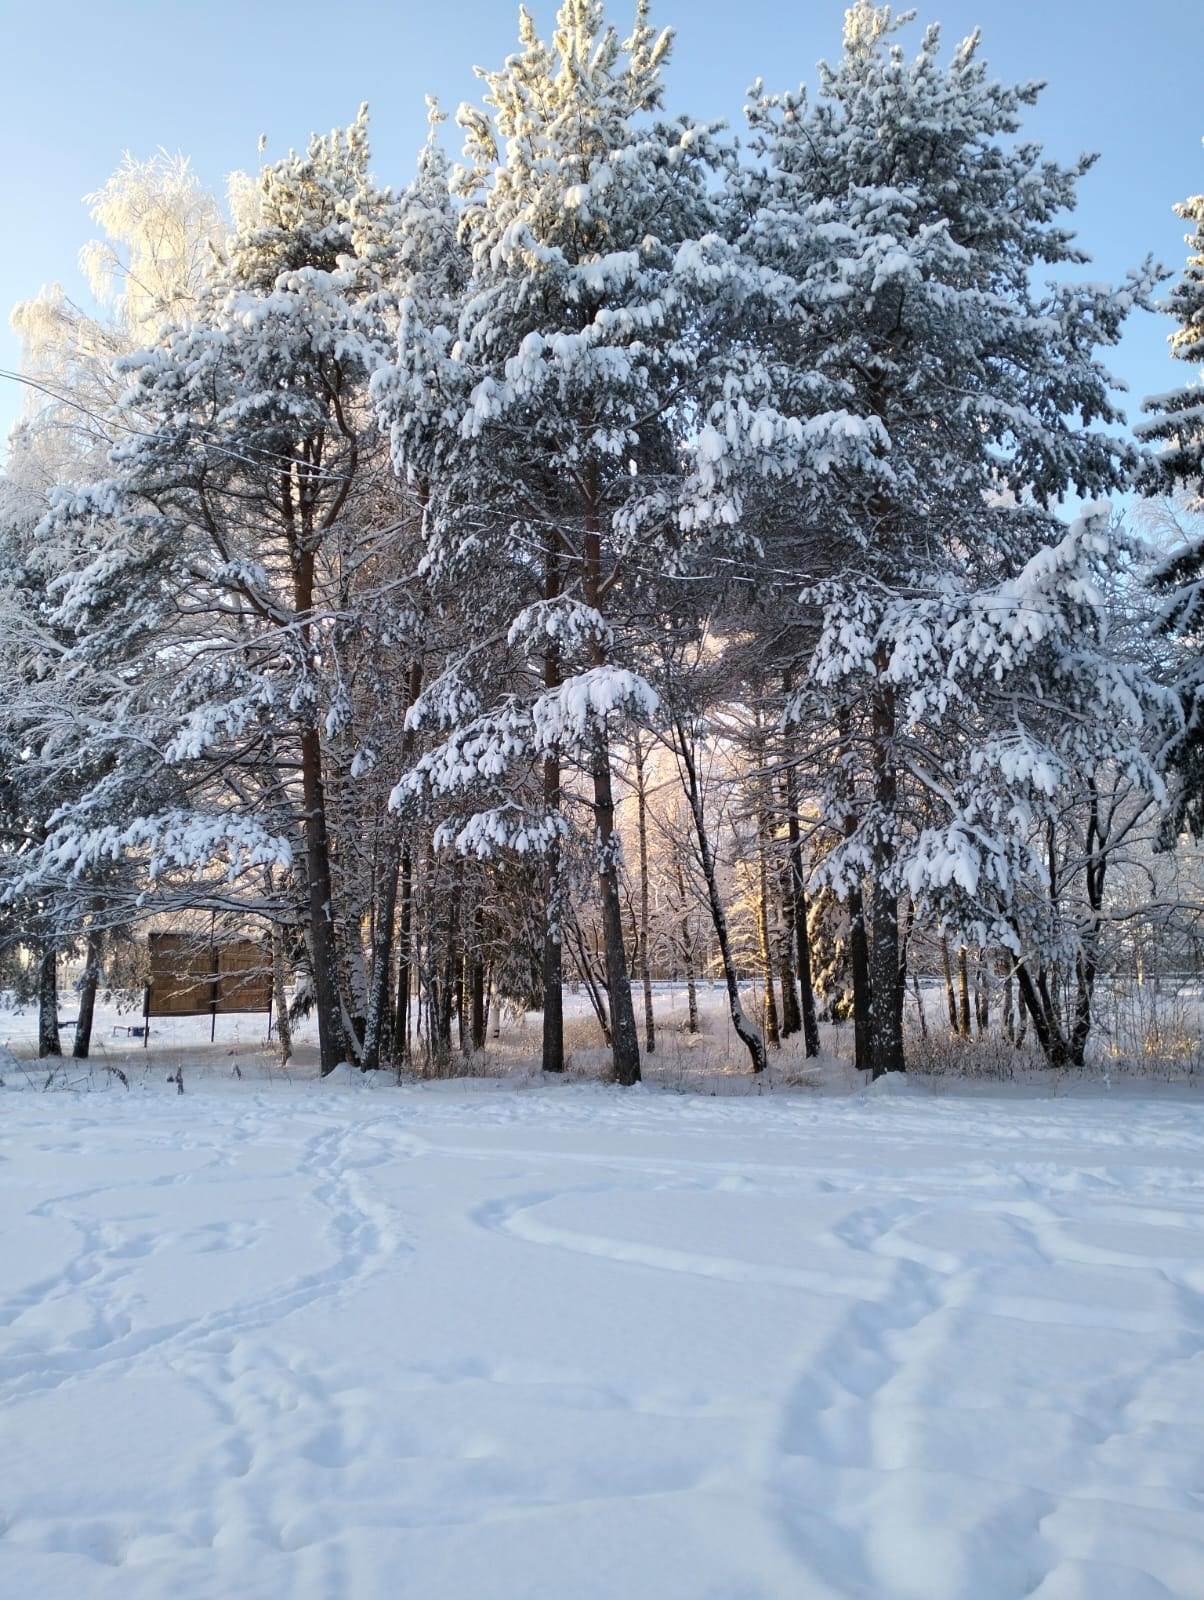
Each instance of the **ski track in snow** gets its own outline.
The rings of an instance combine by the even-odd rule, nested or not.
[[[232,1596],[250,1600],[556,1596],[677,1600],[1204,1600],[1204,1111],[1184,1100],[1020,1101],[923,1097],[711,1102],[593,1090],[336,1092],[301,1089],[79,1101],[9,1094],[0,1162],[0,1592],[32,1600]]]

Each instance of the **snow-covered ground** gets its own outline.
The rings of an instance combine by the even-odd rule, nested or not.
[[[221,1067],[175,1091],[155,1054],[128,1091],[68,1094],[0,1090],[0,1594],[27,1600],[393,1600],[844,1600],[1197,1600],[1204,1595],[1204,1105],[1189,1091],[1081,1092],[1072,1098],[896,1091],[713,1098],[577,1084],[533,1085],[231,1079],[218,1024]]]

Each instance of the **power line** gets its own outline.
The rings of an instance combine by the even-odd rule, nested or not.
[[[12,370],[0,368],[0,377],[47,396],[58,404],[79,412],[102,429],[114,428],[136,437],[151,440],[162,438],[161,432],[140,428],[110,413],[100,413],[78,400],[57,391],[44,383]],[[335,473],[320,467],[311,467],[292,456],[252,445],[245,448],[263,459],[257,460],[248,455],[206,439],[203,444],[207,450],[256,468],[274,461],[292,468],[304,466],[307,476],[334,484],[341,484],[351,481],[348,475]],[[193,423],[193,431],[203,436],[209,430]]]

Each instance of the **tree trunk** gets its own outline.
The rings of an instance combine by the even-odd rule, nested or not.
[[[958,1016],[956,998],[953,981],[951,960],[947,936],[942,934],[941,941],[942,967],[951,1035],[956,1035],[958,1031]]]
[[[542,1042],[542,1070],[546,1073],[563,1073],[565,1065],[563,1018],[563,910],[560,879],[561,854],[559,840],[550,845],[545,866],[542,951],[543,1029]],[[552,794],[558,807],[560,786],[559,764],[554,757],[544,762],[545,805]]]
[[[792,763],[786,769],[787,799],[787,821],[790,852],[790,872],[794,903],[793,917],[797,952],[797,967],[806,1058],[818,1057],[820,1049],[819,1032],[813,985],[806,888],[798,810],[797,777]]]
[[[1017,979],[1023,1003],[1031,1019],[1043,1053],[1049,1066],[1060,1070],[1068,1064],[1069,1052],[1050,999],[1044,973],[1039,973],[1036,985],[1025,963],[1020,961],[1017,966]]]
[[[782,998],[782,1019],[781,1032],[784,1039],[803,1030],[796,976],[796,958],[797,940],[795,924],[796,911],[789,867],[778,879],[783,923],[782,935],[779,945],[779,976]]]
[[[641,738],[637,731],[633,743],[636,784],[641,887],[639,944],[645,1020],[645,1049],[650,1054],[654,1053],[656,1041],[649,948],[650,944],[649,887],[647,833],[647,803],[644,754]]]
[[[302,734],[300,748],[311,947],[321,1075],[326,1076],[347,1058],[339,988],[326,812],[321,770],[321,750],[318,730],[310,725]]]
[[[871,1070],[875,1079],[890,1071],[903,1071],[905,1067],[899,977],[899,919],[898,894],[892,883],[895,850],[889,835],[897,807],[897,783],[894,752],[895,729],[895,697],[893,687],[884,681],[886,662],[881,649],[874,658],[878,677],[871,703],[875,809],[878,814],[879,841],[875,847],[875,878],[872,897],[871,972],[870,976],[872,1029]]]
[[[774,975],[769,920],[768,873],[766,855],[766,837],[769,821],[763,809],[757,816],[757,923],[764,988],[764,1030],[767,1044],[773,1048],[780,1048],[779,1022],[774,990]]]
[[[278,1050],[281,1068],[286,1067],[292,1055],[292,1040],[287,998],[283,932],[279,923],[273,922],[271,928],[273,999],[276,1015]]]
[[[336,947],[342,959],[343,989],[346,999],[343,1009],[345,1039],[363,1067],[363,1050],[367,1029],[367,1021],[370,1004],[371,979],[366,967],[363,944],[364,908],[357,898],[343,893],[344,915],[336,921]],[[378,931],[380,918],[374,919],[373,942]]]
[[[681,917],[680,933],[683,962],[687,984],[688,1021],[688,1032],[692,1035],[699,1033],[699,1018],[693,942],[690,930],[683,871],[680,856],[676,862],[676,877]]]
[[[1097,785],[1093,776],[1087,779],[1090,798],[1087,823],[1084,874],[1090,919],[1082,937],[1076,961],[1076,988],[1075,1011],[1070,1042],[1070,1058],[1076,1066],[1083,1067],[1087,1042],[1092,1024],[1092,1006],[1098,967],[1098,944],[1107,866],[1104,831],[1101,820]]]
[[[74,1058],[85,1059],[89,1057],[91,1035],[93,1026],[95,1002],[99,979],[103,941],[103,931],[93,920],[88,929],[85,946],[85,966],[79,989],[77,1018],[72,1054]],[[93,919],[98,914],[94,908]]]
[[[543,887],[542,987],[543,1003],[542,1071],[561,1075],[565,1069],[563,1014],[563,915],[560,842],[558,838],[552,841],[546,858]],[[545,756],[542,776],[544,809],[550,815],[559,815],[562,801],[560,756],[554,750]],[[560,595],[562,587],[561,559],[554,534],[550,534],[545,554],[544,595],[546,600],[554,600]],[[562,683],[562,659],[559,647],[553,639],[546,647],[543,666],[545,691],[553,691]]]
[[[58,1016],[57,951],[53,943],[47,941],[43,946],[39,964],[38,998],[39,1002],[38,1052],[39,1058],[62,1056]]]
[[[471,996],[471,1043],[473,1051],[479,1051],[485,1048],[487,1020],[486,993],[486,968],[484,954],[484,912],[479,900],[473,913],[473,943],[470,958],[469,972]]]
[[[854,1033],[854,1066],[857,1071],[872,1071],[872,1035],[870,949],[866,931],[863,895],[860,886],[848,890],[848,903],[850,919],[849,955],[853,991]]]
[[[899,974],[899,927],[897,894],[879,885],[874,888],[872,902],[871,977],[871,1014],[873,1019],[872,1076],[875,1080],[888,1072],[904,1070]]]
[[[975,977],[975,1020],[979,1038],[984,1037],[989,1030],[989,1001],[987,959],[986,953],[980,950],[976,964]]]
[[[968,974],[968,958],[966,945],[959,945],[957,962],[959,1011],[958,1032],[964,1038],[971,1038],[971,1021]]]
[[[591,955],[575,919],[564,924],[563,931],[572,942],[577,969],[584,984],[607,1048],[612,1048],[612,1036],[607,998],[602,983],[594,969]]]
[[[919,1021],[922,1038],[927,1038],[927,1025],[919,978],[917,973],[913,973],[912,980],[912,985]]]
[[[373,926],[373,956],[363,1040],[362,1067],[364,1071],[377,1070],[391,1043],[394,1059],[400,1059],[405,1049],[399,1048],[396,1009],[391,1019],[388,1014],[392,963],[396,933],[398,895],[402,892],[408,904],[409,893],[408,874],[403,885],[403,858],[409,860],[399,838],[399,829],[395,826],[388,829],[388,863],[383,889],[380,895]],[[422,658],[416,657],[410,663],[406,688],[406,710],[414,705],[421,691],[424,672]],[[413,752],[415,736],[413,729],[406,725],[402,736],[400,756],[403,764],[407,764]],[[404,932],[408,942],[409,925],[406,919]],[[408,967],[406,976],[408,1002]]]
[[[685,790],[690,807],[700,861],[708,896],[709,907],[722,962],[729,1004],[729,1012],[735,1032],[748,1051],[754,1073],[762,1073],[767,1063],[763,1037],[748,1021],[742,1007],[726,918],[719,893],[713,855],[706,827],[701,789],[690,742],[679,718],[675,725],[678,758],[686,778]]]
[[[619,840],[614,827],[615,808],[607,734],[604,719],[594,732],[592,759],[597,878],[607,969],[614,1072],[617,1082],[626,1088],[640,1081],[640,1056],[625,949],[619,888]],[[601,614],[604,602],[601,565],[601,530],[596,463],[587,467],[586,526],[583,555],[583,591],[585,603]],[[606,648],[599,639],[591,647],[591,663],[596,669],[607,665]]]
[[[402,846],[399,891],[401,915],[398,943],[398,966],[393,1045],[393,1057],[396,1062],[408,1061],[410,1054],[410,1005],[412,981],[411,966],[413,903],[413,868],[409,844]]]
[[[428,1043],[432,1059],[440,1066],[445,1065],[450,1057],[452,1040],[452,1019],[456,1010],[458,979],[460,968],[459,949],[460,891],[459,873],[457,871],[448,906],[444,946],[441,957],[432,954],[432,966],[438,960],[439,966],[432,975],[433,990]]]
[[[618,875],[619,840],[614,827],[614,804],[609,752],[605,733],[599,729],[595,739],[592,767],[597,848],[597,874],[606,961],[612,1036],[612,1052],[616,1081],[624,1087],[640,1082],[640,1056],[624,942]]]
[[[1009,968],[1004,982],[1002,1008],[1002,1029],[1005,1037],[1009,1043],[1014,1043],[1016,1033],[1014,1017],[1015,989],[1013,971]]]
[[[386,1030],[386,1013],[390,984],[392,954],[395,932],[396,905],[400,876],[400,853],[397,841],[393,837],[390,851],[391,857],[379,900],[373,933],[372,966],[364,1031],[361,1067],[365,1072],[378,1070],[381,1064],[382,1041]]]
[[[465,1050],[466,1040],[469,1036],[466,1026],[467,988],[465,978],[468,954],[462,950],[457,961],[453,988],[454,1006],[457,1028],[457,1045],[462,1054]]]

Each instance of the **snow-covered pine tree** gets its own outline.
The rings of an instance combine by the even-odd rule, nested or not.
[[[520,49],[499,72],[485,72],[485,106],[461,108],[467,160],[455,183],[463,203],[461,237],[472,253],[472,279],[455,326],[433,324],[412,304],[403,307],[397,365],[375,390],[392,429],[397,468],[428,485],[429,564],[480,590],[485,612],[509,611],[506,647],[528,665],[505,697],[466,684],[472,671],[454,671],[429,689],[416,715],[451,729],[447,744],[427,758],[419,780],[438,790],[473,795],[476,808],[457,833],[461,849],[540,848],[550,861],[544,981],[549,1035],[545,1066],[563,1064],[554,1022],[560,983],[556,856],[565,763],[589,774],[617,1080],[628,1085],[639,1078],[639,1052],[620,917],[618,852],[608,730],[614,718],[652,709],[652,691],[624,659],[623,605],[643,566],[671,563],[684,533],[715,514],[685,466],[688,406],[711,354],[698,242],[717,225],[710,176],[727,158],[712,130],[685,119],[657,120],[671,34],[653,32],[645,0],[625,41],[606,23],[599,0],[564,0],[550,45],[521,10]],[[542,769],[538,797],[510,782],[515,771]]]
[[[1181,279],[1173,286],[1163,308],[1179,325],[1169,337],[1170,355],[1195,369],[1194,379],[1168,393],[1145,400],[1142,409],[1149,417],[1136,428],[1140,438],[1159,447],[1144,471],[1144,486],[1151,489],[1187,488],[1193,496],[1195,509],[1204,504],[1204,193],[1190,198],[1174,207],[1176,214],[1195,228],[1185,237],[1190,251]]]
[[[109,479],[61,497],[48,527],[85,530],[80,561],[58,584],[58,620],[76,630],[93,658],[116,657],[143,644],[172,679],[147,742],[156,742],[167,765],[203,784],[215,773],[226,789],[216,814],[168,819],[180,852],[194,847],[199,861],[217,840],[257,838],[250,855],[257,860],[284,815],[301,831],[322,1070],[332,1070],[348,1052],[339,986],[324,767],[325,746],[348,718],[348,693],[339,646],[341,625],[363,602],[356,581],[371,568],[359,512],[379,508],[380,485],[372,470],[377,433],[365,403],[367,381],[392,344],[391,285],[396,265],[396,206],[369,178],[366,111],[353,124],[264,169],[257,189],[245,191],[237,226],[190,316],[121,366],[128,384],[117,414],[133,419],[131,435],[113,450]]]
[[[801,385],[821,385],[878,434],[878,459],[793,498],[794,524],[807,532],[799,576],[814,575],[817,542],[830,573],[805,596],[822,620],[822,632],[792,714],[844,729],[842,755],[820,782],[821,801],[839,842],[827,859],[827,873],[843,894],[870,888],[871,1067],[875,1074],[903,1068],[899,958],[899,895],[938,882],[949,857],[928,855],[915,822],[948,806],[950,827],[968,828],[988,855],[1008,829],[1006,814],[967,817],[944,775],[947,760],[1004,763],[1013,759],[1008,739],[986,745],[975,707],[988,659],[1005,680],[1013,665],[1007,635],[1024,624],[1011,607],[983,606],[977,594],[1019,578],[1045,545],[1060,547],[1066,533],[1053,508],[1066,491],[1094,497],[1126,483],[1134,452],[1106,427],[1120,420],[1096,351],[1114,343],[1125,315],[1148,291],[1147,274],[1136,274],[1123,289],[1034,280],[1043,266],[1086,260],[1057,215],[1073,206],[1076,183],[1093,158],[1060,168],[1015,134],[1040,85],[1008,87],[988,78],[974,33],[940,66],[938,31],[930,27],[911,61],[893,37],[906,18],[860,0],[846,13],[845,54],[837,68],[822,67],[818,99],[753,91],[749,112],[761,167],[743,181],[744,246],[794,283],[797,313],[780,346]],[[953,673],[971,714],[949,748],[950,664],[942,643],[945,602],[974,624]]]
[[[1150,493],[1186,492],[1188,512],[1204,510],[1204,195],[1197,195],[1174,207],[1177,214],[1195,228],[1186,238],[1190,253],[1181,279],[1174,285],[1163,307],[1179,324],[1169,338],[1171,356],[1195,368],[1194,379],[1171,392],[1145,400],[1143,408],[1149,417],[1137,427],[1138,436],[1156,446],[1143,472],[1143,487]],[[1174,671],[1185,719],[1166,750],[1166,763],[1178,776],[1171,822],[1172,830],[1188,829],[1196,839],[1204,836],[1204,650],[1201,646],[1201,627],[1204,616],[1204,538],[1188,536],[1152,573],[1151,584],[1164,601],[1158,627],[1179,642]]]

